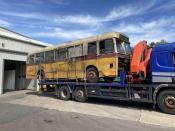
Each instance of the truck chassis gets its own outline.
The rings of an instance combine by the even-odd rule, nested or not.
[[[41,86],[40,88],[42,91],[44,85],[48,87],[54,87],[56,96],[63,100],[75,99],[77,101],[81,102],[85,102],[88,97],[104,98],[109,99],[132,101],[141,102],[152,103],[154,109],[157,104],[160,109],[163,112],[170,114],[175,114],[175,84],[163,84],[159,83],[155,84],[130,84],[132,83],[126,84],[122,79],[120,83],[93,83],[79,82],[73,81],[75,82],[59,81],[40,81],[39,85]]]

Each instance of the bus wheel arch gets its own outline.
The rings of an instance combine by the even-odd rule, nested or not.
[[[97,68],[98,67],[92,66],[94,65],[90,65],[86,67],[86,80],[91,83],[96,83],[98,81],[99,77],[99,72]]]
[[[73,94],[74,97],[76,101],[81,102],[85,102],[87,99],[87,95],[85,87],[81,86],[77,86],[74,91]]]

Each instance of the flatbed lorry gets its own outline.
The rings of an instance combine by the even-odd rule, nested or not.
[[[84,82],[76,81],[62,80],[64,81],[54,81],[40,80],[39,84],[42,91],[44,90],[44,87],[49,87],[47,88],[53,87],[55,88],[55,92],[58,97],[63,100],[75,99],[77,101],[81,102],[85,102],[88,97],[92,97],[101,98],[121,100],[142,102],[151,103],[153,104],[153,107],[158,106],[162,112],[170,114],[175,114],[175,43],[167,44],[162,44],[158,45],[152,49],[153,48],[148,48],[146,41],[141,41],[135,46],[130,64],[130,72],[126,72],[123,68],[120,72],[120,77],[117,77],[117,81],[109,82],[101,81],[94,83],[89,83],[85,81]]]

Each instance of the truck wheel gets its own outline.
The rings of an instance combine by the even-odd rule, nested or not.
[[[65,100],[69,100],[71,98],[71,94],[68,86],[64,85],[65,86],[61,86],[59,90],[59,95],[60,99]]]
[[[91,83],[95,83],[98,82],[99,76],[99,74],[96,68],[92,67],[90,68],[88,68],[86,72],[86,76],[87,82]]]
[[[175,114],[175,90],[167,90],[160,92],[158,95],[157,99],[157,103],[161,111],[162,111],[169,114]]]
[[[55,87],[55,96],[58,98],[60,98],[59,87]]]
[[[85,102],[87,99],[86,93],[84,88],[82,87],[77,87],[74,92],[74,96],[76,101],[81,102]]]

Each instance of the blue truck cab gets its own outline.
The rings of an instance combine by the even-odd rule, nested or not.
[[[150,68],[152,80],[152,82],[169,83],[174,83],[175,81],[175,43],[171,43],[169,44],[160,44],[153,48],[150,59]]]

